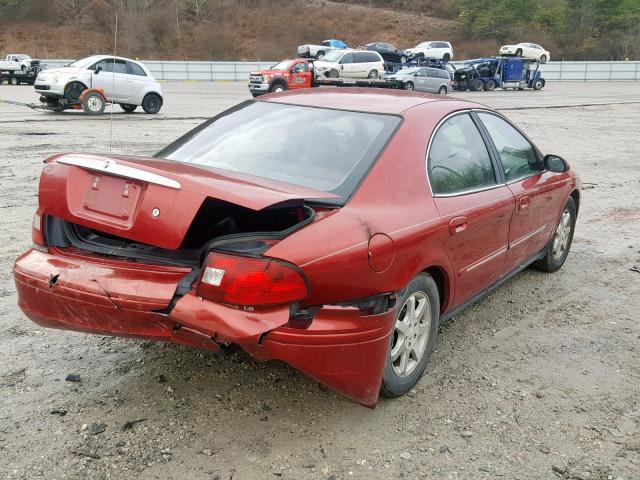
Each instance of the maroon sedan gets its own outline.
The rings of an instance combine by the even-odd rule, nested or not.
[[[580,181],[562,158],[541,153],[526,135],[500,114],[474,103],[399,91],[344,89],[316,89],[310,91],[273,95],[241,103],[187,133],[152,158],[66,154],[46,159],[39,186],[39,205],[33,221],[33,247],[16,260],[14,274],[21,308],[30,319],[44,326],[104,334],[170,341],[208,349],[221,355],[239,346],[258,359],[279,359],[361,404],[374,406],[380,391],[392,397],[407,393],[421,377],[434,346],[439,325],[530,264],[549,273],[561,268],[569,252],[580,200]]]

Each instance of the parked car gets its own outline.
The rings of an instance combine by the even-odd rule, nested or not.
[[[385,62],[401,63],[405,63],[408,58],[408,54],[405,52],[388,43],[378,42],[373,42],[359,47],[368,50],[378,52],[382,57]]]
[[[13,271],[20,308],[39,325],[78,331],[176,342],[223,353],[238,345],[257,359],[280,359],[355,401],[373,407],[380,391],[392,397],[407,393],[422,375],[435,344],[439,325],[529,265],[551,273],[563,266],[571,245],[580,199],[580,180],[561,157],[545,155],[504,116],[482,105],[398,90],[318,88],[264,97],[239,104],[190,131],[152,157],[64,154],[48,158],[42,171],[32,235],[35,246],[17,258]]]
[[[298,46],[297,51],[299,58],[314,58],[319,59],[325,56],[330,51],[337,49],[346,49],[348,48],[346,43],[340,40],[334,39],[324,40],[321,45],[307,44]]]
[[[89,88],[103,89],[108,101],[118,103],[125,112],[132,112],[140,105],[146,113],[154,114],[159,112],[163,103],[163,95],[162,88],[145,65],[139,62],[126,58],[103,55],[95,55],[78,60],[64,67],[45,70],[39,73],[34,83],[35,91],[41,95],[41,100],[51,105],[63,104],[70,105],[77,104],[83,91]]]
[[[446,70],[442,69],[425,67],[421,68],[417,67],[409,67],[401,70],[393,74],[384,77],[390,80],[399,80],[403,82],[403,85],[406,90],[413,90],[438,94],[445,95],[452,90],[451,83],[451,79],[449,74]]]
[[[4,61],[0,61],[0,71],[6,71],[4,72],[15,71],[24,71],[31,67],[33,61],[31,57],[25,54],[7,54]]]
[[[521,43],[514,45],[504,45],[500,48],[499,53],[501,55],[515,55],[515,56],[538,60],[542,63],[547,63],[550,59],[550,53],[538,44],[530,43]]]
[[[325,55],[322,59],[314,62],[314,68],[317,75],[332,78],[377,78],[384,73],[384,62],[382,57],[378,52],[359,50],[333,50]]]
[[[445,41],[428,41],[420,43],[414,47],[405,50],[406,53],[413,56],[422,55],[427,58],[441,59],[446,62],[450,61],[454,56],[453,49],[450,43]]]

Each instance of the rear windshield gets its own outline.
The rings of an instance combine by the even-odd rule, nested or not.
[[[157,157],[260,177],[332,193],[340,197],[338,203],[342,203],[348,199],[366,175],[401,121],[398,116],[289,105],[267,102],[254,102],[248,101],[206,122],[177,140],[158,153]]]

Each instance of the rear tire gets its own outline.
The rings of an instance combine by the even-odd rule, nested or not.
[[[142,103],[142,107],[146,114],[157,114],[160,110],[162,106],[162,98],[158,94],[152,93],[148,93],[144,98]]]
[[[377,79],[378,77],[378,71],[374,69],[375,70],[371,70],[368,74],[368,79]]]
[[[121,109],[126,113],[131,113],[135,111],[137,107],[137,105],[127,104],[120,104]]]
[[[458,91],[465,91],[468,89],[468,85],[466,81],[460,81],[458,84]]]
[[[382,378],[381,393],[388,397],[397,397],[405,394],[413,388],[423,374],[435,345],[439,322],[439,312],[440,306],[438,288],[432,277],[425,272],[415,277],[407,286],[398,301],[394,328],[390,336],[388,351]]]
[[[84,112],[89,115],[99,115],[103,113],[106,107],[106,103],[104,97],[100,94],[96,92],[90,92],[84,99],[82,103],[82,107]]]
[[[479,91],[483,89],[484,88],[484,84],[482,80],[480,79],[473,79],[469,85],[469,89],[473,91]]]
[[[496,85],[496,84],[493,80],[489,80],[484,83],[484,90],[487,91],[491,91],[495,89]]]
[[[547,249],[545,257],[533,263],[533,267],[544,272],[554,272],[560,269],[566,261],[572,243],[577,215],[577,211],[574,199],[569,197],[557,223],[556,229]]]
[[[17,78],[13,76],[12,75],[9,79],[9,84],[15,86],[19,85],[19,82]]]

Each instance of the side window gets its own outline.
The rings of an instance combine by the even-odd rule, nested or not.
[[[328,40],[324,40],[326,41],[323,41],[321,45],[323,46],[330,47],[331,47],[331,42]]]
[[[113,59],[102,59],[94,64],[93,66],[88,69],[92,70],[96,70],[100,68],[102,72],[112,72],[113,70]]]
[[[138,64],[131,62],[126,62],[129,74],[141,76],[146,76],[146,74],[144,70]]]
[[[353,54],[351,53],[346,53],[341,59],[339,63],[342,64],[348,64],[353,63]]]
[[[468,190],[491,186],[497,183],[492,163],[486,146],[477,128],[469,114],[460,114],[451,117],[443,123],[435,133],[430,147],[428,161],[428,173],[432,189],[434,194],[446,194],[463,193]]]
[[[354,52],[354,63],[363,63],[367,62],[367,55],[363,52]]]
[[[507,122],[501,118],[495,115],[486,113],[477,113],[486,128],[499,154],[500,159],[504,169],[507,181],[535,174],[543,170],[542,162],[539,159],[534,148],[531,144],[520,132]]]
[[[127,67],[125,61],[117,59],[115,60],[114,71],[116,73],[127,74]]]
[[[426,77],[427,75],[427,69],[423,68],[416,72],[416,77]]]
[[[379,55],[373,52],[367,52],[369,53],[365,53],[366,57],[366,60],[365,60],[367,63],[372,62],[372,63],[379,62],[380,60]]]

